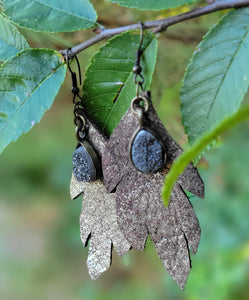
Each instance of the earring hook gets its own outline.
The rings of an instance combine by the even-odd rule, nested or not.
[[[140,43],[138,49],[140,51],[141,51],[141,47],[143,42],[143,24],[140,20],[139,22],[140,28]]]
[[[77,86],[77,83],[76,73],[72,71],[72,70],[70,66],[70,60],[75,58],[77,64],[79,77],[80,85],[82,84],[81,74],[81,70],[79,61],[76,54],[72,58],[70,54],[71,52],[71,48],[68,48],[67,51],[66,56],[66,60],[68,68],[71,74],[71,76],[74,76],[75,77],[74,79],[72,78],[73,83],[73,87],[75,86],[74,83],[75,79],[76,78],[76,82],[75,82]],[[73,75],[74,74],[76,75]]]

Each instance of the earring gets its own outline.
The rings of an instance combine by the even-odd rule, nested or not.
[[[79,89],[77,85],[77,78],[76,73],[72,71],[69,65],[69,55],[67,55],[67,63],[72,79],[72,91],[74,95],[73,99],[74,107],[74,122],[77,128],[76,135],[78,142],[76,149],[73,154],[73,171],[70,188],[71,199],[74,199],[83,194],[83,199],[80,217],[80,234],[83,245],[85,246],[89,245],[87,264],[89,274],[92,279],[96,279],[106,270],[110,267],[112,258],[112,251],[113,245],[120,257],[126,254],[130,250],[130,245],[119,228],[117,221],[115,195],[107,192],[103,184],[102,177],[102,170],[100,164],[101,158],[107,141],[105,136],[98,130],[94,124],[88,117],[85,111],[82,99],[79,94]],[[78,65],[80,83],[81,85],[80,66],[77,57],[75,56],[76,61]]]
[[[77,83],[77,78],[76,73],[72,71],[69,63],[70,53],[70,47],[67,51],[67,55],[66,59],[69,71],[70,71],[72,80],[72,87],[74,110],[73,108],[74,118],[74,122],[76,126],[76,136],[78,143],[76,149],[73,154],[73,173],[75,178],[80,182],[89,182],[94,181],[101,177],[101,166],[100,161],[95,151],[91,145],[87,140],[87,118],[82,99],[79,94],[79,89]],[[78,68],[79,74],[80,84],[81,86],[81,74],[80,65],[77,56],[73,56],[76,60]]]
[[[141,54],[138,49],[135,65],[133,69],[135,76],[134,80],[137,85],[136,97],[131,101],[131,105],[113,132],[105,146],[105,150],[102,156],[102,163],[105,188],[116,196],[116,209],[118,225],[131,247],[143,251],[149,234],[156,250],[166,269],[179,286],[183,290],[191,268],[190,255],[190,249],[195,255],[199,243],[201,231],[199,223],[192,206],[184,190],[187,190],[200,197],[204,197],[204,185],[196,169],[191,162],[175,185],[167,208],[162,204],[161,193],[165,178],[173,162],[182,151],[180,147],[172,138],[163,126],[152,104],[150,91],[143,91],[143,82],[142,69],[139,62]]]
[[[140,44],[136,53],[136,57],[135,64],[133,68],[133,71],[135,75],[134,80],[135,84],[137,85],[136,90],[137,95],[131,102],[131,108],[133,112],[138,115],[139,121],[139,126],[134,133],[131,139],[129,147],[129,151],[130,159],[134,167],[139,171],[146,173],[154,173],[162,169],[165,164],[166,160],[166,150],[164,145],[157,133],[151,129],[150,123],[146,117],[146,114],[148,111],[150,103],[143,95],[139,93],[139,89],[143,90],[143,86],[144,78],[141,73],[142,72],[142,68],[140,64],[141,52],[141,48],[143,40],[143,25],[140,21],[141,31],[140,40]],[[136,80],[139,75],[140,80]]]

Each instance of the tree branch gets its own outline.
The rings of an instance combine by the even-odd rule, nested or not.
[[[191,19],[195,18],[211,13],[221,10],[233,8],[240,8],[249,6],[249,0],[225,0],[223,1],[217,1],[211,4],[198,9],[193,10],[188,12],[171,17],[159,20],[150,21],[143,23],[145,29],[153,29],[154,27],[153,33],[159,33],[165,31],[169,26]],[[114,36],[122,33],[128,31],[133,30],[140,29],[140,25],[138,24],[134,24],[117,28],[109,29],[102,29],[99,34],[84,42],[72,48],[70,52],[70,58],[73,58],[77,54],[89,47],[105,39],[108,39]],[[59,51],[65,58],[67,53],[67,49]]]

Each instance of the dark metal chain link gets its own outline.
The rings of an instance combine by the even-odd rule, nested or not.
[[[70,52],[70,47],[68,50],[66,59],[69,70],[71,74],[72,84],[72,88],[71,90],[74,96],[73,99],[74,109],[73,107],[74,119],[74,123],[77,128],[76,133],[77,140],[81,143],[85,139],[86,133],[86,120],[84,116],[85,116],[85,108],[82,101],[82,97],[79,94],[80,90],[78,86],[77,80],[77,76],[75,72],[73,72],[69,64]],[[80,65],[77,56],[75,56],[76,61],[78,66],[79,74],[80,84],[81,86],[81,74]]]

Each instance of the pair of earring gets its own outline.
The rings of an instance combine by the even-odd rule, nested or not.
[[[67,61],[72,78],[72,86],[74,109],[74,120],[76,127],[77,147],[73,154],[73,173],[70,190],[72,199],[76,198],[79,194],[84,193],[80,223],[82,243],[86,245],[90,239],[88,259],[88,268],[90,276],[95,279],[110,266],[112,246],[113,245],[120,256],[124,255],[132,247],[142,251],[149,233],[154,243],[159,256],[168,272],[181,288],[184,288],[190,269],[189,246],[194,254],[197,249],[200,237],[200,229],[197,217],[183,189],[187,190],[198,196],[203,198],[204,190],[203,183],[196,169],[190,164],[175,186],[168,209],[164,207],[161,200],[161,190],[167,170],[173,161],[180,154],[181,149],[169,135],[160,121],[151,102],[150,91],[143,91],[143,84],[144,80],[140,63],[143,34],[141,25],[141,39],[133,69],[136,88],[136,96],[132,99],[130,108],[124,116],[108,141],[97,129],[88,117],[79,93],[76,73],[72,71],[69,64],[70,50],[68,50]],[[80,67],[77,57],[75,57],[77,62],[80,74]]]

